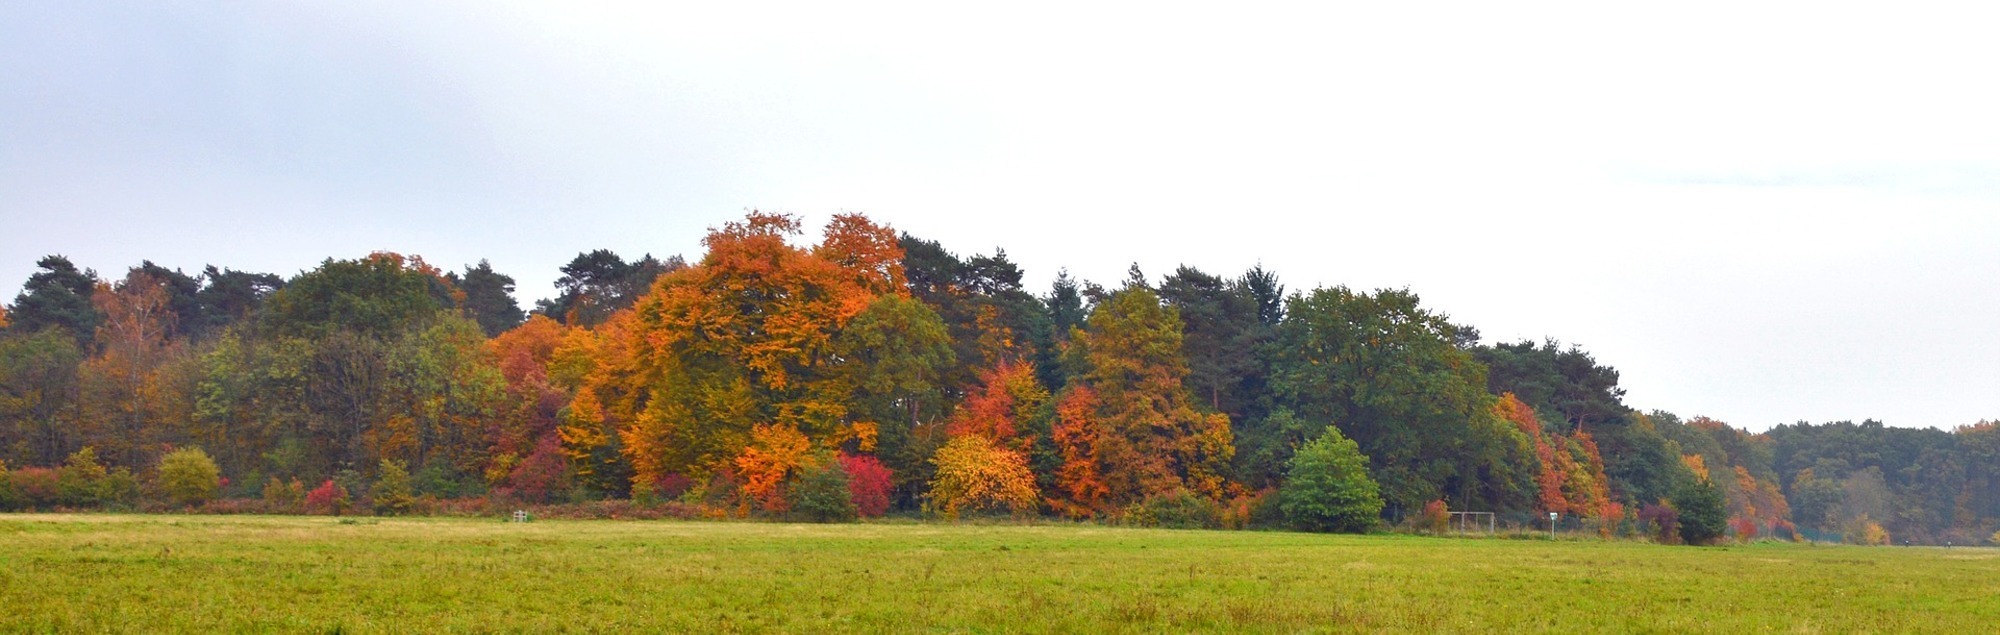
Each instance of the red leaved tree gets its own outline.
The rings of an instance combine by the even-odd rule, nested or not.
[[[886,513],[889,506],[892,483],[892,472],[876,457],[865,455],[842,455],[840,461],[848,476],[848,486],[857,511],[862,517],[878,517]]]
[[[310,514],[338,515],[344,512],[349,503],[349,496],[346,489],[329,479],[306,495],[305,502],[306,511]]]

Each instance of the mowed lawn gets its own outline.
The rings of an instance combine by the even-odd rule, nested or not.
[[[2000,631],[2000,551],[1989,549],[1886,548],[1780,545],[1695,549],[1624,543],[1156,530],[1060,525],[847,524],[837,525],[653,521],[542,521],[520,524],[478,519],[358,519],[349,523],[321,517],[76,515],[0,515],[0,631],[197,632],[225,631],[370,632],[459,631],[880,632],[1586,632],[1989,633]]]

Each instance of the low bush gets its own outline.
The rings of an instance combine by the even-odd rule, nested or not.
[[[268,511],[272,513],[301,513],[307,493],[302,482],[296,478],[286,482],[273,475],[267,482],[262,491],[262,498]]]
[[[60,477],[54,468],[27,467],[9,471],[10,484],[17,504],[16,509],[51,509],[60,503],[61,495]]]
[[[376,515],[400,515],[410,513],[415,502],[412,495],[410,477],[400,461],[386,459],[381,462],[377,479],[371,490],[371,501]]]
[[[1721,489],[1711,482],[1697,477],[1682,484],[1674,491],[1671,501],[1679,516],[1679,531],[1682,542],[1689,545],[1705,545],[1713,542],[1724,534],[1728,527],[1725,503]]]
[[[1678,512],[1671,505],[1659,504],[1647,504],[1640,509],[1637,518],[1639,524],[1655,541],[1664,544],[1679,544],[1681,539]]]
[[[1420,531],[1433,534],[1443,534],[1449,529],[1451,516],[1447,503],[1441,499],[1426,503],[1419,514],[1412,519],[1415,528]]]
[[[303,506],[305,513],[320,515],[339,515],[347,511],[351,503],[347,490],[330,478],[306,495]]]
[[[175,450],[165,455],[160,461],[157,480],[159,488],[171,504],[178,506],[198,506],[215,498],[221,484],[220,471],[215,462],[201,449],[194,447],[188,447]]]
[[[1256,493],[1249,503],[1247,527],[1257,529],[1279,529],[1288,526],[1288,521],[1280,504],[1283,499],[1276,488],[1267,488]]]
[[[99,463],[93,448],[87,446],[68,456],[64,466],[57,471],[59,496],[57,501],[63,505],[78,507],[96,506],[101,500],[101,483],[108,474],[106,468]]]
[[[1124,514],[1124,522],[1137,526],[1185,529],[1218,528],[1222,526],[1222,516],[1220,508],[1215,502],[1183,490],[1176,493],[1154,497],[1129,507]]]
[[[139,503],[141,498],[141,485],[129,468],[119,467],[111,470],[98,483],[97,494],[100,505],[115,509],[130,509]]]
[[[798,473],[789,487],[784,489],[789,509],[789,516],[795,519],[821,523],[854,521],[858,517],[857,508],[850,487],[849,477],[841,461],[830,455],[823,455],[811,465],[804,466]]]

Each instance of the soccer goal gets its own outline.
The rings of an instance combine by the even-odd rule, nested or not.
[[[1488,535],[1493,535],[1496,531],[1496,518],[1494,512],[1462,511],[1451,511],[1451,527],[1460,534],[1483,532]]]

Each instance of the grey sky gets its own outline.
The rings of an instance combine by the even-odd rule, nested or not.
[[[111,276],[144,259],[193,271],[208,263],[292,275],[325,259],[394,249],[452,269],[483,258],[519,280],[523,304],[550,294],[556,268],[582,250],[698,255],[702,232],[751,208],[797,212],[815,226],[835,211],[857,211],[965,253],[1004,247],[1041,291],[1057,269],[1112,284],[1134,260],[1157,278],[1183,263],[1229,275],[1262,262],[1291,286],[1407,287],[1492,340],[1552,337],[1578,343],[1621,371],[1633,406],[1712,416],[1757,430],[1788,421],[1880,418],[1893,425],[1958,426],[2000,413],[2000,96],[1991,85],[1994,16],[1954,4],[1854,11],[1809,4],[1696,3],[1644,10],[1581,4],[1175,12],[1147,5],[1079,9],[1074,2],[959,11],[931,3],[863,8],[748,4],[693,9],[584,3],[88,3],[24,1],[0,9],[0,287],[10,299],[41,254],[60,253]]]

